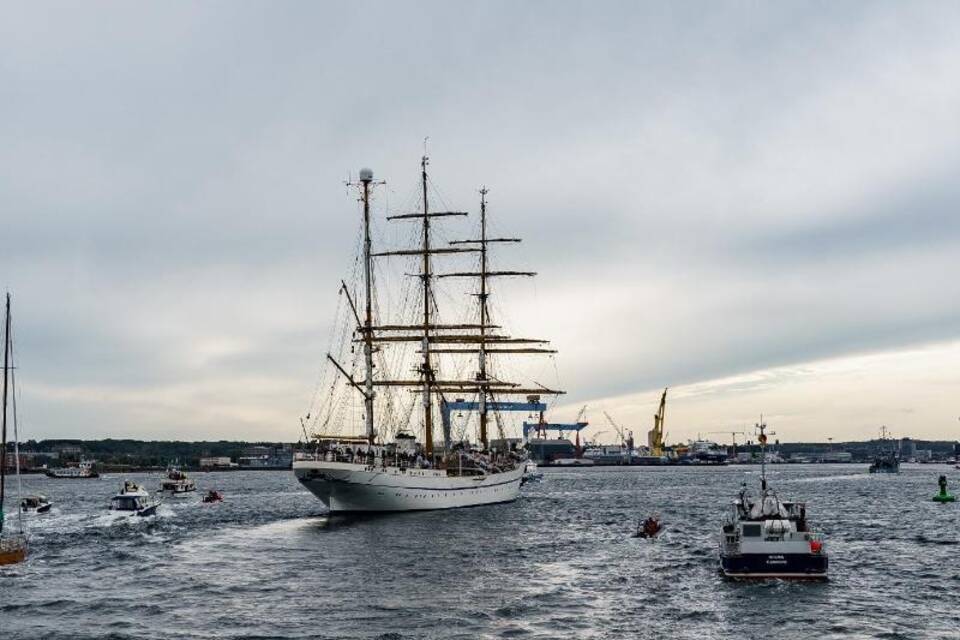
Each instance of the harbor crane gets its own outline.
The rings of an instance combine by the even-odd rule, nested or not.
[[[603,413],[608,423],[613,427],[620,439],[621,443],[625,442],[626,438],[623,430],[606,410],[604,410]]]
[[[634,448],[633,432],[625,429],[624,429],[618,424],[606,410],[602,411],[608,423],[614,428],[619,437],[621,445],[627,447],[632,452]]]
[[[663,432],[663,428],[665,415],[665,405],[668,388],[665,388],[662,395],[657,413],[654,416],[654,424],[653,429],[648,432],[648,445],[652,456],[660,456],[664,455],[664,442],[665,436]]]

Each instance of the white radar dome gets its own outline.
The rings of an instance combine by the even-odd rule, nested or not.
[[[360,181],[363,182],[369,182],[373,180],[373,170],[369,168],[362,168],[359,173]]]

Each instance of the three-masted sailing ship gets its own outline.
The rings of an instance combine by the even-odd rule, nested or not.
[[[421,160],[416,212],[387,216],[387,220],[418,225],[412,234],[416,246],[394,250],[373,251],[370,193],[379,185],[370,169],[362,169],[354,186],[359,190],[363,223],[355,272],[360,285],[352,293],[344,281],[340,290],[350,310],[342,312],[350,329],[349,349],[352,364],[327,355],[333,378],[329,397],[314,415],[311,435],[301,420],[310,448],[297,454],[292,467],[298,480],[333,512],[398,511],[454,508],[512,501],[518,497],[527,459],[518,439],[506,438],[501,413],[542,406],[540,398],[564,393],[535,382],[513,382],[503,379],[498,359],[514,354],[555,354],[548,341],[507,336],[491,317],[491,279],[535,275],[531,272],[492,270],[488,248],[494,244],[519,242],[519,238],[489,237],[487,214],[487,190],[481,188],[479,238],[441,242],[440,221],[469,215],[465,211],[432,211],[427,156]],[[405,257],[413,271],[407,290],[378,297],[376,287],[379,261]],[[437,302],[439,282],[468,282],[463,302],[452,305],[460,311],[457,323],[443,317]],[[350,413],[338,399],[338,390],[360,399],[364,432],[360,435],[344,435]],[[435,261],[471,253],[476,265],[468,270],[435,272]],[[463,426],[457,434],[452,427],[454,408],[459,419],[465,411],[473,416],[473,440]],[[380,297],[411,302],[398,309],[381,308]],[[406,355],[394,356],[395,350],[406,351]],[[494,427],[499,438],[490,438]]]
[[[23,527],[19,480],[20,471],[19,464],[18,438],[16,416],[16,394],[11,392],[13,384],[10,295],[6,295],[6,308],[4,330],[3,377],[2,386],[2,425],[0,425],[0,565],[14,564],[22,561],[26,558],[28,549],[27,540]],[[18,483],[16,531],[6,525],[4,507],[7,490],[8,460],[7,444],[8,422],[8,404],[12,405],[12,410],[14,429],[14,467]],[[12,402],[8,402],[12,397]]]

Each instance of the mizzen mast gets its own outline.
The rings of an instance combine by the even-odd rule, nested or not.
[[[529,347],[514,349],[489,349],[488,345],[503,344],[504,340],[501,336],[487,334],[487,329],[495,327],[490,322],[489,300],[490,294],[489,279],[493,277],[533,277],[536,272],[512,271],[491,271],[489,267],[488,245],[492,243],[518,243],[522,241],[518,238],[489,238],[487,232],[487,188],[483,186],[480,190],[480,239],[455,241],[450,244],[478,244],[480,248],[480,267],[478,272],[442,274],[442,277],[479,277],[479,291],[475,294],[478,298],[480,319],[477,353],[478,363],[477,381],[479,398],[480,439],[485,450],[489,444],[488,417],[490,406],[496,404],[493,394],[496,390],[503,393],[519,393],[517,389],[512,389],[500,382],[491,380],[488,368],[487,355],[499,353],[555,353],[552,349]],[[544,343],[547,341],[532,339],[522,339],[517,341],[532,343]],[[563,393],[544,389],[542,393]]]

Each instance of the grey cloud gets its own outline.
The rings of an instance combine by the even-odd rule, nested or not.
[[[533,288],[505,290],[499,302],[518,332],[557,338],[560,373],[574,401],[839,354],[955,337],[957,286],[943,277],[958,244],[953,169],[960,132],[954,120],[960,97],[946,78],[957,77],[956,6],[885,3],[789,3],[731,8],[702,3],[417,3],[211,3],[198,5],[155,3],[47,3],[8,8],[0,28],[0,275],[14,292],[23,369],[49,390],[89,384],[131,393],[176,389],[178,423],[212,424],[196,398],[175,385],[195,383],[211,395],[242,402],[252,371],[302,383],[303,404],[287,386],[262,400],[281,420],[302,410],[323,355],[338,282],[350,268],[357,227],[356,204],[340,182],[366,164],[390,183],[378,194],[377,215],[409,205],[425,135],[433,158],[432,175],[451,206],[476,210],[476,188],[490,185],[494,226],[526,241],[497,255],[504,264],[541,272]],[[121,436],[139,420],[157,426],[124,404],[76,404],[67,393],[37,427],[50,436],[92,426]],[[469,223],[448,228],[451,238],[469,233]],[[402,242],[402,231],[387,230],[389,243]]]

